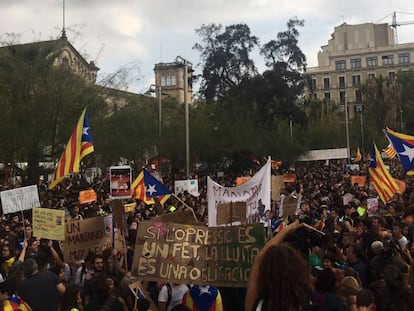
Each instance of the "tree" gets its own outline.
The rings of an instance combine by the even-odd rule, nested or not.
[[[203,25],[195,31],[202,38],[202,43],[196,43],[193,48],[200,51],[203,64],[202,79],[200,88],[200,92],[208,102],[214,101],[219,99],[225,97],[229,90],[236,88],[245,80],[250,78],[255,75],[257,71],[253,61],[250,57],[249,53],[258,45],[259,41],[256,36],[251,35],[249,27],[245,24],[238,24],[227,26],[223,29],[221,25],[211,24],[209,25]]]
[[[101,102],[95,89],[80,77],[72,72],[67,68],[54,66],[53,64],[58,52],[56,46],[31,44],[32,45],[13,45],[2,48],[0,58],[0,108],[4,113],[0,127],[2,147],[0,153],[0,160],[5,163],[28,162],[28,182],[36,182],[39,175],[39,163],[47,156],[53,159],[59,157],[81,112],[86,105],[93,111],[98,111],[97,107]],[[46,155],[44,150],[47,145],[50,152]]]

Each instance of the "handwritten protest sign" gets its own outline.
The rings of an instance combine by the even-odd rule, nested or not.
[[[35,207],[40,207],[38,191],[36,184],[31,186],[23,187],[10,190],[0,192],[1,200],[2,204],[3,214],[7,214],[21,211],[31,209]]]
[[[33,208],[32,213],[33,224],[32,222],[33,230],[33,235],[38,238],[41,238],[55,240],[65,240],[65,225],[64,221],[65,215],[65,210],[60,210],[44,208]]]
[[[163,214],[158,216],[157,219],[158,220],[162,222],[168,222],[186,224],[196,224],[200,225],[201,223],[196,219],[195,219],[193,211],[189,210],[183,210],[181,211],[175,211],[177,212]]]
[[[112,215],[108,215],[106,216],[94,217],[85,219],[68,221],[65,225],[65,233],[66,237],[64,241],[64,256],[65,262],[72,263],[77,262],[85,257],[88,251],[99,252],[109,247],[112,247],[112,234],[113,230],[112,225]]]
[[[231,223],[238,221],[243,224],[246,223],[246,215],[247,203],[245,202],[229,202],[231,203],[226,203],[218,204],[217,209],[217,225],[221,225]]]
[[[285,174],[283,175],[284,181],[284,183],[294,183],[296,180],[296,175],[294,174]]]
[[[177,283],[196,284],[206,284],[215,286],[246,287],[250,271],[255,257],[264,244],[264,230],[262,224],[256,224],[228,227],[209,227],[159,222],[153,220],[140,222],[136,241],[132,272],[139,280],[168,281]]]

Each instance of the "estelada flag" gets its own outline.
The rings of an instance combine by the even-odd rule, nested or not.
[[[391,175],[386,168],[383,162],[379,151],[376,145],[373,143],[373,149],[370,162],[369,168],[369,172],[371,179],[378,194],[381,199],[384,203],[388,203],[399,190],[399,186],[398,184]]]
[[[414,175],[414,137],[406,134],[396,132],[388,128],[385,128],[384,132],[389,141],[392,145],[397,154],[406,174],[409,175]]]
[[[93,202],[97,200],[97,195],[95,191],[93,189],[89,189],[89,190],[80,191],[79,194],[79,200],[80,204],[83,204]]]
[[[56,167],[51,181],[49,185],[49,189],[53,188],[63,180],[68,175],[72,173],[78,173],[81,159],[94,151],[92,137],[89,125],[89,119],[85,107],[71,135],[64,151]]]
[[[362,155],[359,147],[358,147],[356,152],[356,156],[354,160],[354,162],[360,162],[362,159]]]
[[[131,186],[131,196],[142,201],[146,204],[148,205],[155,204],[153,197],[149,197],[145,195],[147,190],[144,183],[144,171],[141,171],[140,173],[134,181]],[[162,204],[166,202],[170,196],[170,194],[165,195],[161,196],[159,198],[160,203]]]

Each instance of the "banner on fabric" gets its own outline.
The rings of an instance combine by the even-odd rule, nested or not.
[[[63,241],[65,238],[65,210],[60,210],[45,208],[32,208],[32,216],[33,236],[46,239]]]
[[[207,177],[207,189],[208,211],[208,224],[211,228],[217,226],[217,206],[220,204],[234,202],[246,202],[246,219],[249,224],[249,219],[256,219],[256,216],[259,212],[258,208],[261,202],[265,206],[264,210],[270,210],[271,204],[271,162],[269,159],[266,164],[249,180],[240,186],[232,187],[225,187],[215,182],[209,177]],[[235,224],[239,224],[242,222],[235,222]]]
[[[40,207],[39,197],[38,190],[36,185],[32,185],[30,186],[22,187],[10,190],[2,191],[0,192],[3,214],[7,214],[31,209],[35,207]]]
[[[141,222],[138,229],[131,273],[141,281],[158,281],[191,284],[236,287],[246,287],[253,262],[255,257],[264,245],[264,229],[262,224],[255,224],[227,227],[210,227],[160,222],[155,219]]]
[[[113,232],[112,215],[108,215],[106,216],[101,216],[83,219],[81,220],[70,220],[65,225],[65,237],[63,248],[64,260],[68,263],[77,263],[79,260],[84,259],[88,252],[91,251],[98,254],[108,247],[112,247],[113,237]]]

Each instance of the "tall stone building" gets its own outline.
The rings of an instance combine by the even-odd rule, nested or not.
[[[192,93],[192,72],[193,72],[191,63],[175,62],[168,63],[160,63],[156,64],[154,69],[155,75],[155,81],[156,89],[162,91],[157,93],[157,98],[160,94],[164,94],[173,97],[177,99],[178,103],[182,104],[185,100],[185,80],[187,77],[187,103],[190,104],[193,102]],[[187,69],[187,73],[185,72]]]
[[[394,78],[398,71],[406,71],[414,68],[414,43],[396,44],[391,26],[386,23],[382,24],[369,23],[354,25],[343,23],[335,28],[327,45],[322,46],[318,56],[318,66],[306,69],[310,82],[304,92],[307,97],[313,97],[321,100],[325,99],[336,102],[343,107],[347,104],[350,118],[362,108],[362,95],[359,87],[369,79],[380,76]]]

